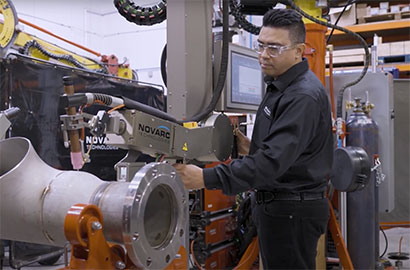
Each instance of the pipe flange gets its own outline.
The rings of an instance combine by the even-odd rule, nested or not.
[[[169,264],[171,260],[175,257],[186,236],[185,226],[187,221],[188,208],[186,192],[179,176],[171,165],[164,163],[151,163],[146,165],[136,173],[133,179],[129,185],[123,209],[123,240],[129,256],[134,264],[145,269],[162,269]]]

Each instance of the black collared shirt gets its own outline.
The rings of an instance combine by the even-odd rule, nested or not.
[[[212,168],[204,169],[203,173],[206,189],[222,189],[223,193],[230,195],[253,189],[283,192],[320,192],[326,190],[326,179],[331,170],[333,158],[333,141],[331,121],[331,111],[328,96],[322,84],[310,70],[306,59],[295,65],[268,85],[266,94],[257,111],[249,155],[242,158],[234,160],[228,165],[222,164]]]

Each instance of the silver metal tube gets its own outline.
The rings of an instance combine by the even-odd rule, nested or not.
[[[378,60],[377,50],[377,46],[373,45],[371,48],[371,67],[372,73],[376,73],[377,72]]]
[[[180,246],[187,247],[185,239],[187,236],[188,212],[187,195],[182,183],[174,168],[170,165],[165,163],[154,163],[148,164],[138,171],[131,182],[105,182],[93,175],[85,172],[75,171],[63,171],[52,168],[42,161],[37,154],[28,139],[16,137],[0,141],[0,239],[51,245],[63,247],[67,241],[64,234],[64,223],[67,212],[75,204],[81,203],[85,204],[94,203],[101,209],[103,216],[103,228],[107,241],[113,241],[125,245],[128,255],[136,266],[146,269],[162,269],[175,257]]]
[[[123,243],[122,228],[122,220],[124,203],[124,199],[118,199],[120,198],[124,198],[124,196],[127,192],[129,183],[125,182],[114,182],[109,185],[107,185],[101,198],[97,203],[94,197],[92,203],[97,205],[101,210],[104,214],[104,234],[106,238],[118,243]]]
[[[340,205],[340,219],[341,229],[342,235],[346,245],[347,247],[347,207],[346,192],[340,192],[340,199],[339,197]]]
[[[104,182],[99,178],[89,173],[77,171],[60,171],[54,178],[50,179],[48,184],[42,195],[42,199],[40,202],[42,209],[40,216],[44,236],[51,242],[49,244],[61,246],[67,241],[64,235],[64,222],[67,212],[74,204],[81,203],[88,204],[91,196],[96,188]]]

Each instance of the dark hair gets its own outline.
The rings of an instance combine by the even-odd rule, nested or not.
[[[298,13],[292,9],[271,9],[267,12],[266,12],[263,18],[263,27],[270,27],[281,28],[289,31],[289,37],[293,44],[301,43],[305,42],[306,33],[305,26],[302,20],[302,16]]]

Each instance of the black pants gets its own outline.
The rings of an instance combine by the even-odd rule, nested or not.
[[[327,199],[319,199],[321,200],[303,201],[274,201],[264,204],[254,204],[253,211],[253,219],[256,224],[259,242],[260,251],[264,269],[315,269],[315,263],[317,244],[319,238],[326,230],[329,214],[329,209]]]

